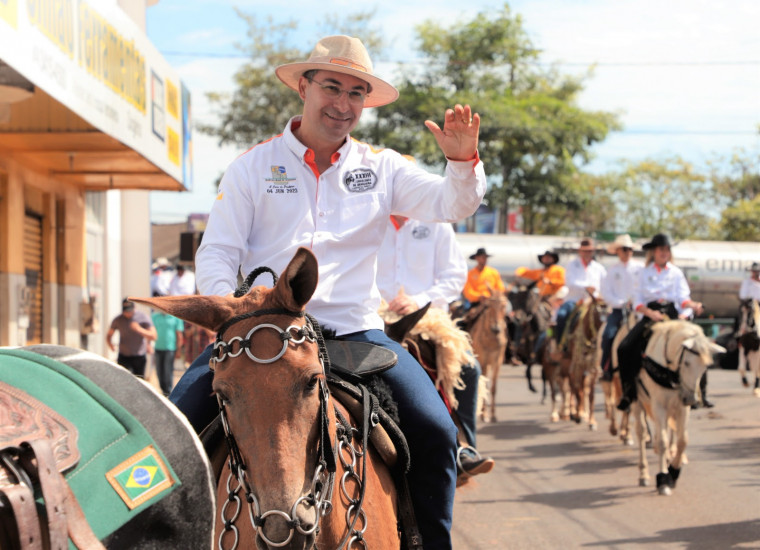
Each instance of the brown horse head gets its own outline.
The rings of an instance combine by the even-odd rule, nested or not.
[[[310,324],[303,312],[317,285],[317,262],[310,250],[300,248],[272,289],[256,285],[244,296],[176,296],[137,300],[193,323],[218,332],[217,342],[225,345],[216,349],[211,364],[214,370],[213,389],[224,408],[228,425],[242,457],[246,479],[259,506],[251,512],[263,519],[263,528],[258,529],[257,547],[266,548],[261,531],[269,541],[281,542],[293,535],[286,548],[311,548],[314,543],[314,533],[306,535],[292,528],[286,515],[292,514],[305,532],[317,523],[317,509],[298,500],[310,492],[318,461],[320,396],[325,374],[317,343],[310,336]],[[334,414],[330,408],[328,424],[332,432],[335,425]],[[248,523],[244,510],[238,523]]]
[[[222,547],[250,548],[265,550],[275,548],[298,549],[352,547],[351,539],[362,529],[368,547],[382,550],[397,549],[400,543],[397,527],[396,492],[391,474],[373,448],[366,449],[356,439],[349,443],[345,429],[338,440],[337,411],[355,427],[356,423],[344,406],[329,397],[320,347],[321,334],[317,325],[304,311],[316,288],[318,276],[317,260],[308,249],[299,248],[273,288],[257,286],[241,296],[181,296],[135,299],[218,333],[211,365],[214,372],[213,389],[218,399],[231,457],[218,479],[216,535]]]

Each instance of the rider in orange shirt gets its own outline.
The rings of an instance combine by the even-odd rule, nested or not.
[[[565,270],[562,266],[558,265],[559,255],[548,250],[538,256],[538,260],[544,267],[536,269],[529,269],[525,267],[516,268],[515,275],[529,280],[538,281],[536,287],[542,297],[548,297],[557,293],[565,284]]]
[[[491,256],[486,253],[485,248],[478,248],[477,252],[468,258],[476,261],[477,265],[468,272],[467,280],[463,290],[463,295],[470,307],[478,303],[482,297],[491,297],[491,290],[505,292],[505,287],[500,275],[497,270],[487,265],[487,258]]]

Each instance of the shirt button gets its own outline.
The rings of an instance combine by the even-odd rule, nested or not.
[[[325,213],[324,212],[320,212],[319,215],[320,217],[324,217]]]

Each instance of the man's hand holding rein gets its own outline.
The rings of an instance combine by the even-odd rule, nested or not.
[[[430,120],[425,120],[425,125],[432,133],[446,158],[453,161],[466,161],[475,159],[477,152],[480,118],[479,113],[473,113],[469,105],[456,104],[454,109],[447,109],[445,113],[443,130],[434,122]]]

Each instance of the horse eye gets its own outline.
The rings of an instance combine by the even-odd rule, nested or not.
[[[321,374],[314,374],[309,380],[307,384],[307,389],[312,389],[316,388],[321,377]]]

